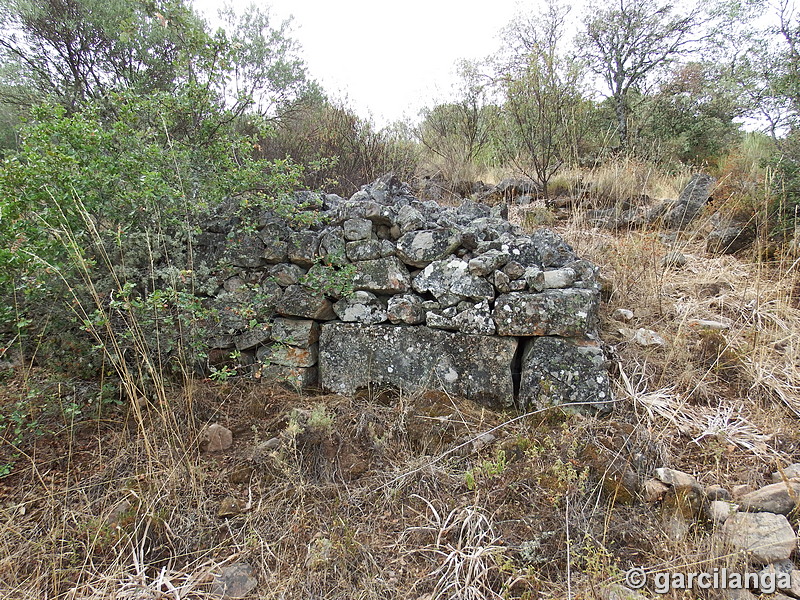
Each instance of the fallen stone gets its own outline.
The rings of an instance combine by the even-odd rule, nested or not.
[[[763,594],[771,594],[778,590],[794,598],[800,598],[800,571],[795,566],[793,560],[783,560],[767,565],[760,573],[760,581],[767,583],[767,589],[761,589]],[[770,600],[774,600],[775,596],[769,596]]]
[[[716,183],[716,179],[706,174],[698,173],[693,175],[675,203],[670,207],[663,221],[665,228],[683,230],[699,216],[711,196],[711,191]]]
[[[788,559],[797,546],[797,539],[794,531],[785,516],[771,513],[760,513],[738,512],[727,519],[720,529],[722,540],[731,546],[734,550],[744,552],[756,563],[765,564]]]
[[[705,510],[706,516],[712,523],[721,524],[725,522],[729,517],[737,512],[739,507],[736,504],[720,500],[713,500],[706,505]]]
[[[662,467],[655,470],[654,475],[657,480],[669,486],[680,490],[697,489],[702,489],[702,487],[694,476],[678,470]]]
[[[341,321],[348,322],[356,322],[369,325],[372,325],[386,321],[388,318],[386,307],[374,294],[366,291],[357,291],[352,294],[338,301],[333,305],[333,309]]]
[[[457,231],[449,229],[436,229],[408,232],[400,237],[397,241],[397,255],[405,264],[420,268],[426,267],[434,261],[443,259],[453,253],[460,246],[461,236]]]
[[[408,271],[404,264],[396,257],[387,257],[374,260],[364,261],[356,263],[356,270],[353,281],[353,289],[367,291],[380,294],[395,294],[408,292],[411,287],[411,279]]]
[[[367,326],[343,323],[323,324],[320,342],[320,377],[323,388],[337,393],[350,394],[371,384],[387,384],[411,391],[429,388],[438,389],[491,406],[508,408],[514,405],[511,367],[517,344],[517,340],[449,332],[421,326],[413,327],[398,327],[387,325]]]
[[[597,343],[554,337],[538,337],[526,342],[522,361],[519,403],[523,410],[527,410],[570,404],[566,409],[571,412],[605,412],[610,408],[611,394],[604,353]]]
[[[749,484],[741,484],[732,487],[731,492],[733,499],[737,500],[743,496],[752,492],[756,490]]]
[[[246,563],[235,563],[221,569],[220,575],[215,576],[214,580],[211,587],[211,594],[224,600],[231,600],[244,598],[257,587],[258,583],[257,579],[253,575],[253,570],[251,566]]]
[[[730,492],[721,486],[717,484],[706,487],[705,492],[706,497],[711,501],[717,500],[722,501],[730,501],[732,497]]]
[[[661,267],[671,268],[677,268],[685,266],[687,262],[686,256],[680,252],[676,251],[670,251],[662,257],[661,262]]]
[[[737,499],[743,511],[754,512],[764,512],[787,515],[795,509],[800,501],[800,482],[793,482],[789,481],[769,485],[744,495]]]
[[[648,600],[647,596],[644,595],[627,587],[617,584],[613,584],[600,589],[600,597],[604,600]]]
[[[273,323],[272,332],[272,337],[274,341],[282,344],[286,344],[303,348],[307,348],[316,343],[319,337],[319,325],[316,321],[284,318],[276,318]]]
[[[502,271],[495,271],[493,280],[495,288],[501,293],[508,293],[511,291],[510,286],[510,279],[507,274]]]
[[[598,323],[597,313],[599,301],[598,294],[589,290],[564,289],[566,290],[547,290],[538,294],[531,294],[515,292],[499,296],[495,302],[494,317],[497,328],[498,335],[509,336],[547,336],[582,337],[595,331]]]
[[[612,318],[618,321],[627,323],[633,320],[634,316],[634,313],[628,309],[618,308],[612,314]]]
[[[425,322],[426,316],[426,311],[421,300],[418,296],[411,294],[391,296],[388,301],[387,312],[387,316],[390,322],[395,325],[400,324],[417,325]]]
[[[667,341],[657,333],[651,330],[644,328],[639,328],[634,335],[634,341],[641,346],[646,347],[663,347],[667,345]]]
[[[537,267],[525,267],[515,260],[509,260],[501,270],[508,276],[510,280],[516,280],[525,277],[528,269],[536,269],[540,271]]]
[[[670,488],[662,482],[655,479],[650,479],[645,481],[642,487],[642,500],[648,503],[658,502],[662,500],[665,494]]]
[[[544,228],[536,231],[530,237],[533,246],[536,250],[537,259],[536,262],[530,262],[534,257],[529,255],[525,252],[522,253],[522,260],[519,258],[515,259],[525,266],[535,266],[557,268],[564,266],[573,261],[577,258],[572,248],[557,234],[549,229]]]
[[[231,430],[217,423],[214,423],[207,426],[201,434],[201,439],[204,444],[204,450],[207,452],[215,452],[225,450],[231,447],[233,442],[233,436]]]
[[[711,254],[733,254],[747,248],[752,245],[756,238],[756,228],[747,224],[731,224],[727,226],[721,226],[711,231],[707,236],[706,251]]]
[[[800,479],[800,463],[793,463],[784,468],[780,471],[772,473],[771,478],[774,483],[779,483],[785,480],[791,480]]]
[[[265,248],[264,244],[257,234],[249,235],[242,234],[228,241],[225,252],[225,257],[228,263],[236,267],[247,268],[258,268],[266,264],[265,256]]]
[[[275,309],[278,314],[285,316],[293,316],[319,320],[331,320],[336,318],[331,302],[321,295],[310,291],[299,285],[294,285],[286,288],[281,298],[276,304]]]
[[[496,328],[489,305],[488,301],[484,300],[459,312],[454,319],[457,330],[466,334],[495,335]]]
[[[696,319],[689,319],[687,322],[687,326],[698,329],[725,330],[730,328],[730,324],[717,321],[710,320]]]
[[[319,256],[329,264],[340,264],[346,260],[346,249],[343,231],[341,227],[334,227],[326,230],[320,235]]]

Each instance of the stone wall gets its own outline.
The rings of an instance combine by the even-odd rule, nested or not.
[[[212,347],[223,353],[235,348],[243,363],[251,363],[255,377],[283,380],[345,394],[370,385],[392,385],[411,392],[424,388],[435,388],[494,407],[528,409],[564,403],[580,403],[582,410],[604,410],[611,398],[606,363],[597,335],[599,292],[596,266],[577,257],[569,245],[551,230],[541,229],[529,236],[507,222],[504,206],[490,207],[467,200],[455,208],[417,200],[406,185],[388,176],[365,187],[348,199],[332,195],[301,193],[295,200],[315,215],[310,225],[289,227],[286,220],[268,211],[259,214],[249,232],[225,236],[221,260],[227,271],[209,302],[218,315]],[[199,242],[201,252],[218,252],[228,224],[219,218],[211,220]]]

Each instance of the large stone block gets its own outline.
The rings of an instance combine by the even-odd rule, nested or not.
[[[320,380],[323,388],[342,394],[350,394],[370,384],[389,384],[412,392],[425,388],[443,389],[449,393],[495,407],[513,407],[512,363],[517,345],[516,339],[464,334],[432,329],[423,326],[399,327],[388,325],[367,326],[347,323],[329,323],[322,325],[319,356]]]
[[[519,404],[524,411],[558,405],[580,403],[580,405],[567,407],[571,412],[603,412],[608,409],[611,396],[608,373],[605,364],[606,359],[599,345],[594,342],[552,337],[539,337],[528,341],[522,358]]]
[[[457,249],[461,241],[461,235],[452,229],[437,229],[435,230],[412,231],[401,236],[397,241],[397,254],[404,263],[419,268],[425,267],[434,261],[447,257]]]
[[[354,290],[362,290],[382,294],[395,294],[407,292],[411,286],[410,274],[404,264],[394,256],[372,260],[357,262],[353,285]]]
[[[549,336],[582,337],[595,331],[597,326],[599,297],[597,293],[591,290],[577,289],[555,289],[537,293],[514,292],[499,296],[495,303],[494,315],[498,335],[513,336]]]

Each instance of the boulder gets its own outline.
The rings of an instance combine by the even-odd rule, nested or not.
[[[763,564],[788,559],[794,551],[797,545],[797,539],[794,531],[785,516],[771,513],[757,513],[739,512],[730,516],[721,527],[720,531],[723,541],[735,550],[744,552],[756,563]]]
[[[800,482],[790,482],[777,483],[766,486],[744,495],[737,499],[742,511],[755,512],[766,512],[787,515],[795,509],[800,498]]]
[[[749,247],[756,239],[756,228],[748,224],[729,224],[731,225],[717,227],[709,233],[707,237],[706,250],[711,254],[733,254]]]
[[[595,331],[598,323],[597,315],[599,300],[598,294],[589,290],[565,289],[563,290],[549,290],[535,294],[515,292],[499,296],[495,303],[494,316],[498,335],[507,336],[549,336],[582,337]]]
[[[693,175],[675,203],[669,209],[663,220],[664,226],[670,229],[684,229],[697,218],[711,196],[711,192],[716,183],[716,178],[702,173],[698,173]]]
[[[210,592],[213,597],[225,600],[230,599],[239,599],[244,598],[258,586],[258,581],[253,575],[253,570],[251,566],[246,563],[239,563],[232,564],[221,569],[220,573],[214,577]]]
[[[522,359],[519,404],[523,411],[567,404],[577,404],[566,408],[571,412],[606,412],[610,409],[611,394],[605,356],[597,343],[552,337],[540,337],[527,341]]]
[[[477,335],[469,335],[433,329],[424,326],[410,327],[397,327],[389,325],[366,326],[346,323],[327,323],[322,326],[319,363],[321,384],[325,389],[342,394],[350,394],[371,384],[388,384],[411,392],[427,388],[442,389],[451,394],[499,408],[513,407],[513,383],[511,370],[517,344],[516,340]]]
[[[405,264],[415,267],[422,268],[434,261],[447,257],[459,247],[461,240],[460,234],[453,229],[432,229],[434,230],[411,231],[402,235],[397,241],[397,255]]]

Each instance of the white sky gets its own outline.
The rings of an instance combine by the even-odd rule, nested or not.
[[[270,14],[276,24],[293,15],[293,38],[299,41],[311,77],[320,82],[327,93],[336,98],[345,98],[361,116],[370,116],[379,127],[406,117],[416,119],[420,109],[446,97],[455,79],[456,60],[482,58],[499,50],[499,30],[510,22],[520,6],[518,0],[493,0],[488,6],[453,0],[407,0],[401,3],[377,0],[269,0]],[[213,0],[195,0],[195,6],[208,17],[213,17],[219,4]],[[232,0],[235,8],[249,5],[249,0]],[[526,2],[525,11],[532,10],[540,0]]]

